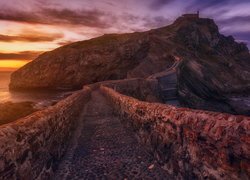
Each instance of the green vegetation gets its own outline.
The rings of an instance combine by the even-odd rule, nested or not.
[[[5,103],[0,104],[0,125],[1,125],[12,122],[18,119],[26,116],[38,110],[33,107],[34,103],[30,102],[21,102],[17,103],[7,102]]]

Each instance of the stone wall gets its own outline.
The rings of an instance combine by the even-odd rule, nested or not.
[[[84,105],[90,98],[90,88],[84,88],[84,89],[75,93],[64,100],[61,101],[55,105],[12,123],[0,126],[0,179],[48,179],[51,174],[57,165],[58,162],[64,153],[67,147],[68,141],[72,133],[80,112],[82,111]]]
[[[101,90],[110,101],[114,109],[129,126],[135,131],[138,136],[139,140],[148,145],[150,152],[153,153],[162,167],[177,179],[241,179],[248,179],[250,176],[250,117],[242,116],[237,116],[226,114],[182,108],[177,108],[167,105],[156,103],[143,102],[133,98],[121,94],[109,88],[102,86]]]
[[[159,86],[158,81],[155,79],[150,79],[134,78],[130,78],[132,79],[116,80],[104,81],[88,85],[91,89],[96,89],[100,87],[100,86],[104,86],[109,87],[123,94],[134,97],[143,101],[154,102],[162,102],[160,95]]]

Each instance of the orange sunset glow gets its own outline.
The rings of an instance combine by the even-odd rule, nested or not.
[[[13,71],[25,65],[30,61],[34,59],[40,54],[46,51],[52,50],[58,47],[75,41],[88,39],[96,36],[101,34],[94,28],[87,27],[83,26],[77,27],[79,26],[68,24],[62,25],[59,23],[58,25],[54,24],[41,23],[25,22],[11,21],[1,20],[1,12],[0,15],[0,71]]]
[[[176,180],[181,179],[250,180],[250,0],[0,0],[0,180],[10,180],[14,179],[25,180],[64,180],[119,179],[123,180],[134,179],[150,179]]]
[[[27,63],[27,61],[35,59],[41,52],[49,51],[66,44],[77,41],[84,40],[110,33],[123,33],[128,32],[143,31],[164,26],[170,23],[184,12],[194,12],[198,9],[202,10],[202,14],[215,19],[218,23],[222,32],[229,35],[233,35],[238,40],[250,45],[249,30],[249,5],[248,0],[244,0],[244,2],[235,5],[234,0],[229,4],[221,7],[220,1],[202,2],[194,1],[191,7],[189,2],[183,3],[178,0],[174,1],[170,0],[157,0],[135,1],[131,0],[123,1],[106,0],[104,1],[80,0],[67,1],[65,0],[29,0],[25,1],[15,0],[4,0],[0,2],[1,11],[0,14],[0,61],[4,60],[0,65],[0,70],[8,68],[15,69],[20,67]],[[211,5],[220,8],[209,9]],[[234,11],[233,8],[241,9],[241,11]],[[206,3],[210,5],[204,9]]]
[[[12,71],[17,69],[21,67],[30,61],[34,59],[40,54],[47,51],[54,49],[69,42],[77,41],[71,38],[77,36],[73,33],[69,33],[69,35],[57,26],[57,34],[55,31],[56,27],[52,27],[48,25],[29,25],[31,24],[13,22],[7,23],[4,21],[0,21],[0,71]],[[70,37],[68,40],[67,37]],[[80,37],[83,38],[87,37]]]
[[[0,71],[12,71],[19,68],[23,66],[29,62],[31,61],[25,60],[1,60],[0,63]]]

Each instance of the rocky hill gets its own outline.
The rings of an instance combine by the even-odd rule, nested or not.
[[[151,31],[142,33],[122,34],[114,34],[104,35],[100,37],[85,41],[76,42],[72,44],[64,46],[49,52],[43,54],[33,61],[12,74],[10,88],[15,89],[51,88],[53,89],[62,88],[77,88],[82,87],[82,85],[105,80],[123,79],[129,77],[146,77],[150,75],[163,70],[171,66],[175,62],[171,55],[175,53],[176,47],[171,39],[173,39],[174,35],[170,30],[161,31],[159,30],[153,30]]]
[[[216,25],[213,21],[208,19],[206,20],[201,19],[197,21],[183,25],[178,29],[176,39],[177,44],[183,45],[183,60],[177,69],[178,85],[178,91],[180,99],[186,106],[199,109],[203,109],[233,113],[238,114],[245,114],[250,115],[250,56],[249,51],[245,44],[236,42],[232,36],[226,37],[220,34]]]
[[[139,32],[127,34],[111,34],[88,40],[73,43],[43,54],[33,61],[12,74],[10,88],[14,90],[44,88],[48,89],[75,88],[80,88],[82,85],[105,80],[139,77],[145,78],[165,70],[173,66],[178,61],[180,62],[177,68],[178,86],[178,91],[180,98],[184,104],[190,107],[224,111],[227,112],[250,112],[247,106],[242,107],[236,99],[240,99],[248,93],[250,89],[250,54],[245,44],[236,42],[231,36],[227,37],[220,34],[217,26],[212,19],[193,17],[186,17],[182,16],[175,21],[172,25],[144,32]]]

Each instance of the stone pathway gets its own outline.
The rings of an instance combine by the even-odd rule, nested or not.
[[[165,171],[159,167],[158,163],[155,163],[153,157],[144,150],[143,145],[138,143],[133,133],[122,125],[118,117],[116,117],[112,114],[112,110],[107,101],[99,91],[93,91],[91,99],[85,107],[79,121],[77,129],[74,135],[69,148],[56,173],[54,179],[61,180],[66,179],[70,180],[79,179],[155,179],[168,179]]]

